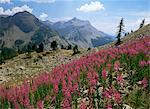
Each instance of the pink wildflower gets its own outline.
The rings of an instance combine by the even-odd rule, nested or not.
[[[43,101],[39,100],[37,103],[37,105],[38,109],[44,109]]]
[[[71,94],[69,90],[66,90],[64,94],[66,98],[71,98]]]
[[[108,91],[104,91],[103,95],[105,96],[103,97],[110,99],[111,97],[111,96]]]
[[[150,65],[150,60],[148,60],[147,63],[147,65]]]
[[[20,107],[18,103],[16,101],[14,104],[15,109],[20,109]]]
[[[143,67],[147,64],[145,60],[143,60],[139,62],[139,66],[142,67]]]
[[[66,98],[64,98],[63,103],[62,105],[63,109],[71,109],[71,106],[69,100]]]
[[[91,86],[95,86],[97,82],[97,80],[93,78],[91,78],[90,83]]]
[[[107,65],[108,69],[110,69],[112,65],[109,63]]]
[[[87,109],[87,107],[85,103],[83,102],[81,102],[80,107],[80,109]]]
[[[113,109],[112,106],[112,104],[108,104],[107,106],[106,104],[106,109]]]
[[[118,61],[117,60],[114,64],[114,68],[117,72],[118,71],[120,66],[120,62]]]
[[[138,83],[143,85],[143,86],[145,89],[148,85],[148,80],[145,78],[143,78],[143,80],[138,82]]]
[[[57,84],[54,84],[54,89],[55,93],[59,93],[58,92],[59,89]]]
[[[104,70],[102,70],[102,77],[103,79],[107,79],[107,72],[104,68]]]
[[[121,101],[121,94],[117,91],[115,91],[114,94],[114,99],[116,103],[120,103]]]
[[[118,84],[122,83],[123,82],[123,78],[121,74],[117,75],[117,80]]]

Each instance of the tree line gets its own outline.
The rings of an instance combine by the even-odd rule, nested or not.
[[[27,53],[26,54],[27,58],[31,58],[31,53],[37,51],[35,52],[40,53],[44,51],[44,44],[42,42],[39,44],[37,44],[30,42],[25,46],[27,47],[20,49],[19,45],[18,47],[17,45],[17,50],[13,48],[8,48],[3,46],[6,44],[2,44],[1,48],[0,49],[0,64],[4,63],[6,61],[4,60],[10,59],[18,55],[19,54]],[[80,53],[80,52],[77,45],[74,45],[74,46],[70,44],[67,45],[69,46],[64,47],[64,45],[61,45],[61,49],[71,50],[72,48],[73,52],[73,56],[74,55],[78,53]],[[58,48],[58,42],[55,40],[51,42],[50,49],[51,47],[53,51],[57,50]]]

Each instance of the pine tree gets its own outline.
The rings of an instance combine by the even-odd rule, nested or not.
[[[44,44],[42,42],[39,46],[39,52],[43,52],[44,50]]]
[[[124,36],[127,36],[127,33],[125,33]]]
[[[78,54],[76,53],[80,53],[80,52],[77,45],[76,44],[73,48],[73,55]]]
[[[51,48],[54,50],[56,50],[58,45],[56,41],[53,41],[51,44]]]
[[[116,45],[120,45],[121,41],[121,37],[122,33],[124,30],[123,18],[122,18],[118,27],[119,29],[118,34],[117,32],[117,36],[116,39],[117,37],[117,41]]]
[[[140,25],[139,29],[143,27],[145,23],[145,19],[143,19]]]
[[[70,43],[67,48],[67,50],[68,50],[72,49],[72,45]]]
[[[4,63],[3,54],[3,50],[5,43],[3,40],[1,47],[0,48],[0,64]]]

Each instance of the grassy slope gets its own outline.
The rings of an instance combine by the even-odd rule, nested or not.
[[[131,41],[135,39],[143,36],[147,36],[150,35],[150,24],[147,25],[142,28],[137,30],[132,33],[131,33],[127,36],[123,37],[121,40],[123,44],[129,41]],[[103,46],[98,47],[98,49],[104,48],[108,48],[114,46],[115,46],[116,41],[113,42],[108,44],[107,44]]]
[[[72,56],[73,52],[72,50],[60,50],[47,52],[39,53],[34,52],[32,53],[31,54],[32,57],[30,58],[26,58],[27,56],[26,54],[22,54],[15,57],[13,59],[7,60],[5,64],[1,65],[0,66],[0,82],[1,84],[5,84],[10,85],[15,84],[27,78],[32,77],[41,73],[42,72],[46,71],[50,71],[56,66],[62,64],[67,63],[75,59],[77,59],[84,55],[90,53],[85,50],[82,49],[81,52],[81,54],[79,54]]]

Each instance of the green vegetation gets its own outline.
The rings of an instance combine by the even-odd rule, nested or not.
[[[16,56],[17,56],[17,51],[11,48],[10,48],[5,47],[1,49],[1,53],[0,54],[1,60],[11,59],[12,58]]]

